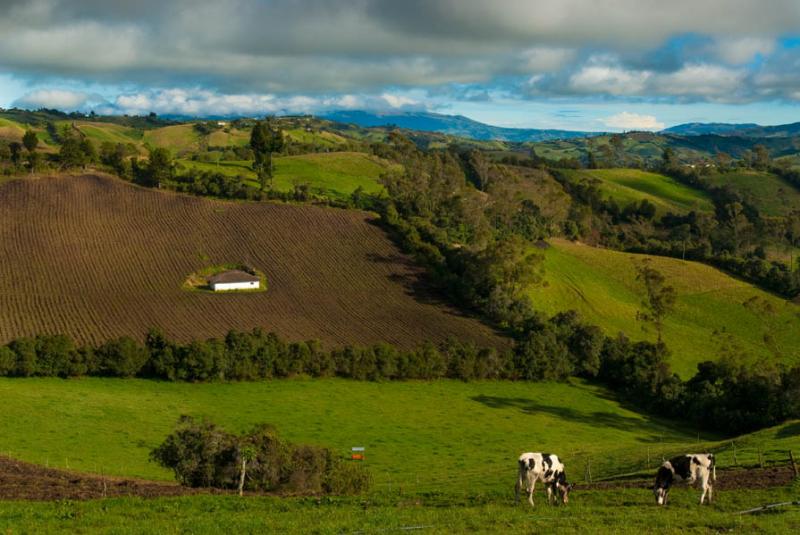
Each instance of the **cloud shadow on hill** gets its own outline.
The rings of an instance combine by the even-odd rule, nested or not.
[[[469,398],[490,408],[499,409],[505,409],[509,408],[516,409],[525,414],[533,415],[538,414],[546,414],[562,420],[598,428],[611,428],[629,432],[641,432],[643,427],[653,423],[646,419],[641,419],[609,412],[599,411],[585,412],[569,407],[558,406],[542,404],[527,398],[517,398],[480,395]],[[658,442],[663,438],[656,435],[650,435],[649,437],[637,439],[642,442]]]

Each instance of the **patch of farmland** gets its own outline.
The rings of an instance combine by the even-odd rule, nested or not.
[[[767,172],[751,170],[741,170],[720,174],[712,174],[707,179],[713,184],[719,186],[727,186],[740,194],[766,216],[784,216],[794,210],[800,210],[800,192],[793,186],[778,176]]]
[[[227,330],[260,327],[290,340],[318,339],[328,346],[383,341],[406,347],[415,346],[425,340],[440,341],[449,336],[476,341],[479,345],[502,345],[506,342],[482,324],[442,304],[424,287],[421,270],[397,249],[367,213],[294,205],[223,202],[139,188],[106,176],[89,176],[17,180],[0,185],[0,318],[0,341],[37,333],[65,333],[81,341],[96,342],[127,334],[141,339],[149,327],[162,327],[168,335],[181,340],[223,335]],[[182,291],[181,286],[187,275],[208,266],[227,263],[246,263],[265,273],[270,290],[264,293],[221,295]]]
[[[143,141],[146,143],[158,148],[166,148],[179,155],[198,150],[201,137],[199,133],[194,129],[194,124],[188,123],[178,125],[168,126],[152,130],[147,130],[144,134]]]
[[[550,313],[574,309],[588,322],[599,326],[610,336],[621,332],[632,339],[656,341],[656,334],[651,327],[646,332],[641,322],[637,321],[637,311],[642,310],[642,284],[636,280],[636,266],[649,257],[652,266],[665,275],[667,282],[676,289],[678,296],[675,310],[666,317],[664,339],[672,354],[671,361],[674,369],[686,378],[692,375],[698,362],[718,359],[721,345],[732,342],[753,360],[764,358],[788,364],[800,363],[800,307],[704,264],[663,257],[624,253],[556,239],[545,253],[545,284],[529,291],[535,308]]]
[[[672,212],[681,213],[693,210],[703,210],[708,211],[713,208],[712,203],[705,193],[689,187],[668,176],[636,169],[614,169],[568,170],[562,171],[574,181],[597,180],[599,188],[605,197],[615,200],[620,206],[643,200],[647,200],[655,205],[659,213]]]
[[[379,177],[393,165],[384,160],[364,153],[354,152],[331,152],[279,157],[274,158],[274,179],[272,187],[279,191],[292,191],[296,184],[306,184],[313,190],[333,197],[348,198],[359,186],[367,193],[380,193],[384,188],[379,182]],[[179,160],[185,167],[232,176],[239,176],[247,178],[252,186],[258,187],[257,178],[250,161],[221,161],[217,163],[202,162],[191,160]]]

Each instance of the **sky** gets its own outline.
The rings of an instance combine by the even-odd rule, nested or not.
[[[259,116],[286,113],[321,113],[332,110],[423,111],[461,115],[499,126],[603,131],[654,130],[685,122],[723,122],[780,124],[800,121],[800,0],[274,0],[0,0],[0,107],[49,108],[101,113]]]

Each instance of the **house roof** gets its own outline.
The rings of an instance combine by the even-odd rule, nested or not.
[[[227,283],[254,282],[258,282],[260,281],[259,277],[243,271],[241,270],[229,270],[217,274],[209,278],[208,281],[210,284]]]

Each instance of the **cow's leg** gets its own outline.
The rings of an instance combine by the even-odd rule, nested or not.
[[[701,506],[704,502],[704,501],[709,488],[708,474],[704,473],[701,477],[702,494],[701,495],[700,502]],[[710,496],[709,499],[710,501]]]
[[[535,486],[535,479],[531,481],[530,480],[529,497],[529,502],[531,506],[535,506],[533,497]]]
[[[553,495],[552,488],[550,484],[547,484],[546,487],[547,501],[548,505],[552,505],[552,499]]]

